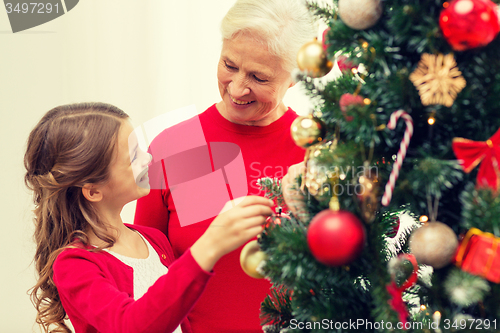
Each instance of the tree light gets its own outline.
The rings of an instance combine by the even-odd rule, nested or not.
[[[429,218],[428,220],[428,216],[424,215],[421,215],[419,219],[419,221],[423,223],[428,222]]]

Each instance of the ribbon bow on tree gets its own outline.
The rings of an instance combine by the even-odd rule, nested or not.
[[[388,302],[392,309],[398,314],[399,320],[403,326],[403,330],[407,330],[406,325],[408,321],[409,312],[408,311],[405,303],[402,297],[404,291],[417,283],[418,275],[418,262],[413,254],[400,253],[396,258],[391,259],[389,266],[399,267],[398,269],[392,268],[393,272],[391,274],[391,283],[386,286],[386,288],[391,297]],[[411,265],[411,270],[409,273],[404,271],[402,266],[406,261]],[[398,280],[398,283],[395,281]]]
[[[491,138],[484,142],[474,141],[462,138],[453,138],[452,148],[457,158],[462,161],[462,166],[465,172],[468,173],[474,169],[477,165],[481,163],[477,177],[477,186],[482,186],[486,185],[496,191],[498,190],[500,177],[500,169],[498,163],[500,159],[500,128]]]

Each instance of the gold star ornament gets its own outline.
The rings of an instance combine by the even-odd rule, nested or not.
[[[452,106],[457,94],[466,86],[466,82],[458,68],[457,64],[452,54],[445,55],[441,54],[435,55],[424,53],[416,69],[409,77],[412,82],[419,92],[422,104],[426,106],[438,104],[444,105],[448,107]]]

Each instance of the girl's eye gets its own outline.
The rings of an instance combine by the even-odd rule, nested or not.
[[[137,152],[136,150],[131,161],[132,162],[134,162],[137,158]]]
[[[264,79],[259,79],[258,77],[254,75],[255,80],[260,83],[264,83],[268,81]]]

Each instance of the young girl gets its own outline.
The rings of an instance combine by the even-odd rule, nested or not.
[[[175,262],[172,250],[166,238],[160,231],[147,227],[125,224],[121,220],[120,213],[124,205],[149,193],[147,170],[152,156],[138,148],[137,141],[127,115],[119,109],[110,105],[97,103],[68,105],[54,108],[45,115],[30,134],[25,156],[26,184],[34,192],[35,210],[35,240],[37,244],[35,262],[39,280],[30,293],[37,312],[37,323],[41,324],[45,332],[72,332],[63,320],[68,316],[76,332],[136,333],[141,332],[191,332],[186,316],[203,291],[213,273],[212,268],[219,258],[237,248],[260,232],[266,217],[272,213],[270,200],[254,196],[245,197],[239,204],[230,201],[202,237]]]

